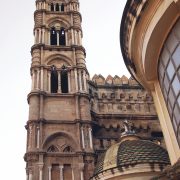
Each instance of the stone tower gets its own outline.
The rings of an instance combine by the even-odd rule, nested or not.
[[[31,69],[32,85],[32,89],[28,96],[29,110],[29,118],[26,126],[27,132],[27,151],[25,155],[27,178],[29,180],[85,180],[89,179],[93,171],[94,158],[91,121],[89,97],[87,80],[90,78],[85,63],[85,50],[82,45],[82,33],[81,22],[82,18],[79,12],[79,4],[78,0],[36,0],[36,10],[34,14],[34,38],[35,36],[34,44],[31,49],[32,59]]]

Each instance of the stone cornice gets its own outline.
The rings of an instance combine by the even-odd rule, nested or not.
[[[84,52],[84,53],[86,57],[86,52],[84,47],[82,46],[73,45],[71,46],[59,46],[47,45],[43,44],[39,43],[41,44],[36,44],[31,47],[31,55],[34,50],[43,48],[43,50],[56,51],[71,51],[72,53],[73,49],[78,50],[80,50]]]

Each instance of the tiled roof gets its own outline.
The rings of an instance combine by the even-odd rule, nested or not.
[[[95,170],[94,175],[98,174],[106,170],[118,167],[125,167],[131,165],[136,166],[134,165],[141,164],[148,164],[146,163],[153,164],[167,165],[170,164],[170,163],[167,151],[165,149],[158,145],[150,141],[140,140],[127,140],[116,144],[112,146],[103,154],[102,154],[98,160]]]

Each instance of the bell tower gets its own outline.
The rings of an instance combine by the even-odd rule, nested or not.
[[[88,89],[89,74],[86,67],[85,60],[85,50],[82,44],[82,37],[83,35],[81,25],[82,18],[79,9],[79,4],[78,0],[36,0],[36,9],[34,13],[34,44],[31,49],[32,59],[31,68],[32,86],[31,91],[28,96],[29,110],[29,116],[26,127],[27,131],[27,150],[25,155],[27,180],[88,180],[93,173],[94,159],[94,153],[93,146],[90,107]]]

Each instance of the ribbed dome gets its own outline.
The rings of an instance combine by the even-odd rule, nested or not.
[[[140,140],[127,140],[116,144],[112,146],[103,154],[101,156],[98,160],[98,162],[95,169],[94,175],[96,175],[106,170],[118,167],[120,168],[121,167],[134,166],[138,164],[147,164],[147,163],[151,164],[155,164],[166,165],[170,164],[169,158],[168,154],[166,150],[160,146],[150,141]]]

